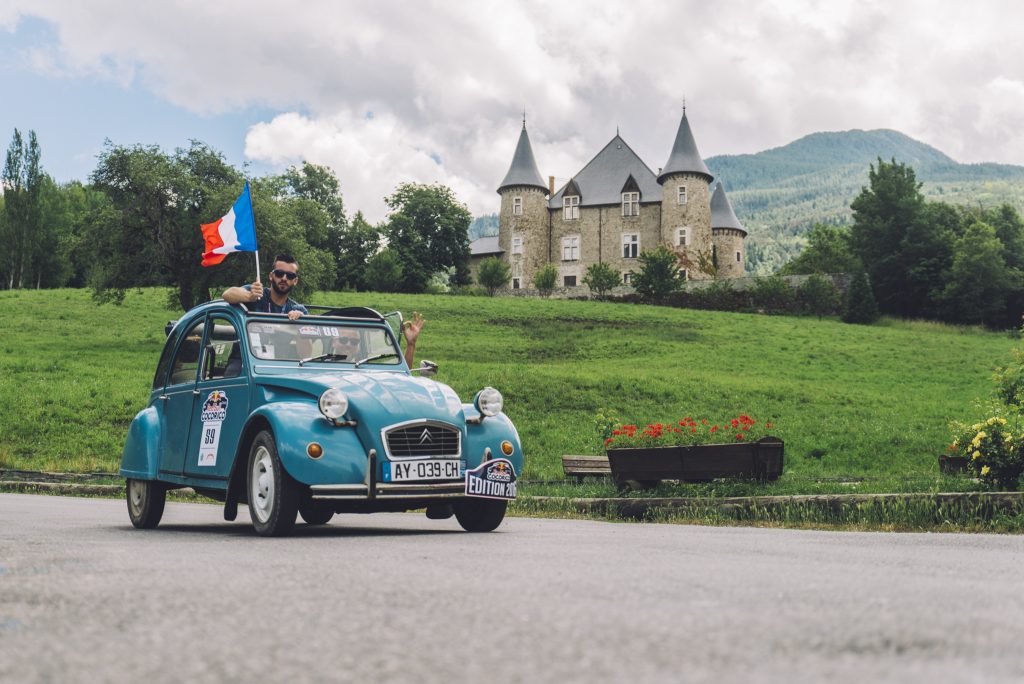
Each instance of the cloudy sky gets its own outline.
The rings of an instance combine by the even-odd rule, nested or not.
[[[618,130],[653,170],[666,162],[684,102],[702,156],[760,152],[816,131],[891,128],[930,144],[960,161],[1024,164],[1024,4],[988,0],[718,2],[679,0],[495,2],[489,0],[436,2],[306,0],[302,2],[54,0],[0,0],[0,138],[5,149],[14,128],[38,132],[45,169],[61,181],[87,178],[106,139],[116,144],[157,144],[169,151],[193,138],[205,141],[256,176],[307,160],[332,167],[338,175],[348,211],[362,210],[374,222],[385,215],[383,199],[401,181],[446,183],[477,215],[498,210],[497,186],[509,166],[524,111],[541,173],[563,181],[581,168]]]

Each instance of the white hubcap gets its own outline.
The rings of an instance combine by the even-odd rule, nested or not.
[[[252,502],[252,509],[260,523],[268,522],[272,512],[275,489],[275,482],[272,459],[269,450],[262,445],[257,448],[251,473],[250,489]]]
[[[134,510],[138,511],[142,508],[145,495],[145,490],[146,486],[143,482],[136,480],[132,480],[129,485],[130,502]]]

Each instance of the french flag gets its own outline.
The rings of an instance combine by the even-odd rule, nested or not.
[[[243,192],[226,215],[214,222],[200,225],[205,242],[205,249],[201,264],[205,267],[221,263],[230,252],[258,252],[249,184],[246,180]]]

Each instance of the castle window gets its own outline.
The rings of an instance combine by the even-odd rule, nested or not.
[[[579,218],[579,196],[567,196],[563,198],[563,220],[575,220]]]
[[[562,261],[574,261],[579,259],[579,236],[570,236],[562,239]]]
[[[522,215],[522,197],[513,197],[513,207],[512,211],[513,215]]]
[[[631,285],[631,280],[632,272],[622,272],[622,281],[624,285]]]
[[[639,192],[624,192],[622,195],[622,217],[639,216]]]
[[[678,188],[678,205],[685,205],[687,202],[686,186],[681,184]]]
[[[520,279],[518,278],[513,278],[512,281],[512,289],[520,289]]]
[[[639,234],[634,233],[632,234],[622,234],[623,258],[637,258],[639,251]]]
[[[687,274],[687,270],[685,269],[680,269],[679,274],[680,274],[680,278],[683,282],[684,281],[688,280]]]
[[[685,246],[689,244],[688,237],[688,229],[685,227],[677,227],[676,246]]]
[[[522,277],[523,266],[521,261],[517,261],[512,264],[512,276],[517,279],[521,279]]]
[[[741,253],[740,251],[736,251],[736,260],[738,263],[741,262]]]
[[[512,238],[512,242],[511,253],[514,255],[521,255],[523,252],[523,237],[514,235]]]
[[[576,287],[576,275],[570,276],[564,276],[563,281],[563,287]]]

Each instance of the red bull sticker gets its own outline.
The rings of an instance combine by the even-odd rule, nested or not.
[[[465,492],[467,496],[495,499],[511,500],[516,498],[516,476],[513,464],[508,459],[496,459],[486,462],[471,470],[466,471],[466,479]]]
[[[200,434],[200,445],[198,459],[198,466],[211,467],[216,465],[222,423],[226,419],[228,404],[228,397],[223,391],[213,390],[208,396],[202,407],[201,416],[202,426]]]

